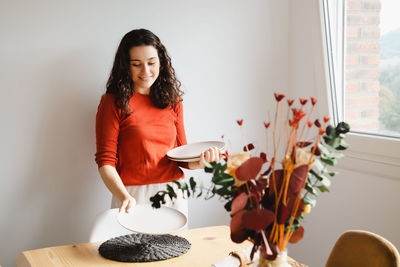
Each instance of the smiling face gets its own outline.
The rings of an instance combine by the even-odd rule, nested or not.
[[[129,52],[130,58],[130,68],[132,80],[133,80],[134,88],[133,88],[135,92],[143,94],[149,94],[150,88],[157,78],[159,74],[160,67],[160,63],[157,51],[155,47],[148,45],[150,46],[136,46],[131,48]]]

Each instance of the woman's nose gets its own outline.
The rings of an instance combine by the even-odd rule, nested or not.
[[[143,64],[142,70],[141,68],[142,73],[148,73],[149,71],[149,66],[147,64]]]

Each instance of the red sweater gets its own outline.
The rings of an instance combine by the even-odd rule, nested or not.
[[[174,108],[159,109],[153,105],[148,95],[143,95],[138,93],[134,93],[130,100],[129,105],[133,112],[129,117],[122,118],[120,109],[116,108],[114,103],[115,95],[111,94],[105,94],[101,99],[96,117],[96,139],[97,151],[95,155],[95,160],[99,168],[104,165],[110,165],[115,167],[125,185],[140,185],[156,183],[161,183],[179,179],[184,177],[183,171],[179,167],[177,163],[166,159],[166,153],[172,148],[187,144],[185,133],[183,119],[183,107],[181,102]]]

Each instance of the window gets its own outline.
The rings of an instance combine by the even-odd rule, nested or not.
[[[400,47],[400,16],[398,12],[400,5],[400,0],[320,0],[326,60],[328,66],[327,73],[332,115],[334,122],[345,121],[351,125],[351,133],[346,138],[351,147],[346,153],[346,159],[341,167],[359,172],[363,172],[381,177],[395,178],[400,179]]]
[[[396,138],[400,138],[400,17],[398,13],[400,6],[400,0],[342,0],[330,1],[324,0],[325,17],[329,56],[334,117],[336,121],[343,120],[350,124],[353,132],[374,135],[386,136]]]

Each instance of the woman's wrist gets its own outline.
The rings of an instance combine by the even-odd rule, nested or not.
[[[188,165],[189,169],[193,169],[191,170],[197,169],[201,169],[201,166],[200,161],[195,161],[197,162],[189,162]]]

